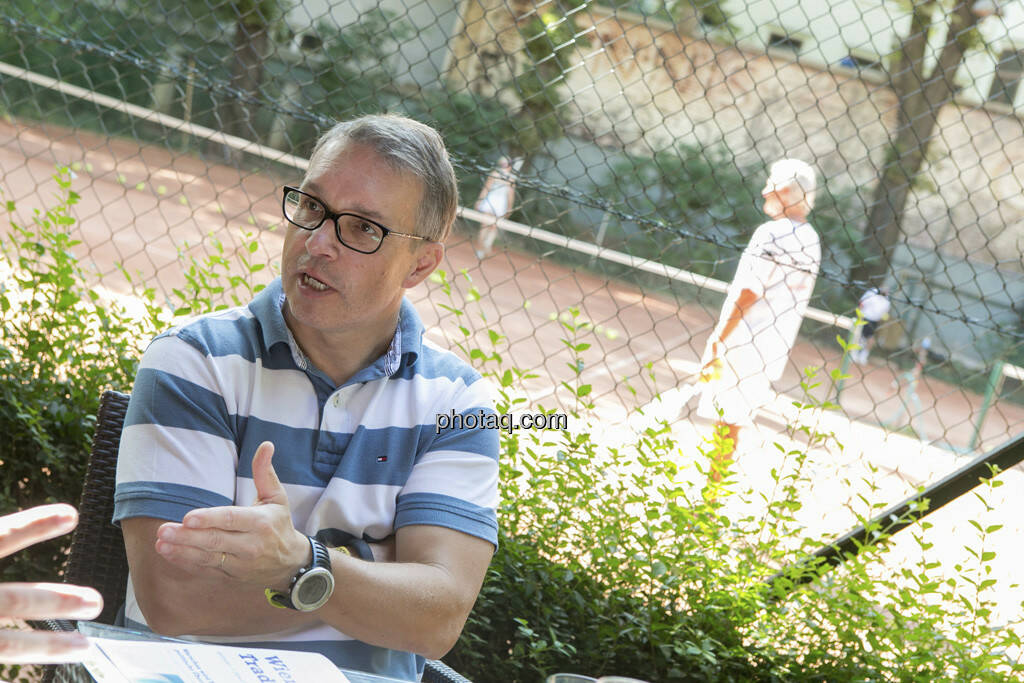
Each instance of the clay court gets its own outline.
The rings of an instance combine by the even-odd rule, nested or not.
[[[530,404],[569,413],[575,406],[560,382],[572,380],[572,358],[562,341],[571,335],[565,323],[579,326],[577,340],[589,342],[578,382],[591,385],[597,437],[609,443],[629,443],[636,409],[649,404],[656,394],[689,383],[718,313],[717,307],[676,301],[523,252],[500,249],[495,256],[479,262],[467,240],[477,226],[462,219],[449,242],[444,269],[454,285],[450,302],[436,279],[409,294],[419,305],[432,342],[451,348],[464,339],[458,324],[473,331],[469,345],[490,351],[487,328],[505,335],[497,345],[506,362],[534,375],[520,387]],[[72,189],[82,196],[75,209],[80,233],[79,257],[101,276],[102,287],[120,296],[133,294],[115,265],[119,264],[177,306],[171,292],[185,284],[182,273],[192,257],[202,261],[221,243],[228,261],[244,253],[253,263],[277,264],[283,233],[279,186],[300,176],[274,178],[207,163],[191,155],[56,127],[31,127],[0,121],[0,167],[5,201],[15,201],[17,218],[24,223],[58,191],[51,178],[57,164],[73,169]],[[876,502],[894,503],[969,461],[948,446],[964,449],[974,436],[983,397],[927,376],[917,386],[923,409],[915,418],[916,431],[930,435],[935,443],[925,443],[903,431],[889,432],[879,424],[899,412],[901,402],[893,387],[899,372],[876,358],[867,366],[853,366],[843,392],[841,413],[796,412],[791,403],[801,398],[799,384],[805,367],[825,367],[812,394],[821,400],[834,395],[827,371],[840,367],[841,351],[837,344],[822,345],[803,338],[798,340],[776,401],[759,416],[739,464],[741,489],[762,487],[779,451],[774,445],[800,446],[800,438],[786,435],[788,423],[810,420],[837,438],[827,447],[813,450],[808,461],[812,477],[805,520],[812,531],[841,533],[852,525],[857,493],[866,492]],[[1016,540],[1024,530],[1024,480],[1020,466],[1005,474],[990,517],[1003,523],[996,562],[1001,586],[1009,586],[1024,554]],[[962,548],[973,536],[966,519],[988,519],[972,496],[934,515],[934,555],[950,565],[963,555]],[[979,454],[1024,431],[1024,407],[996,402],[989,411],[978,436]],[[682,463],[696,459],[710,424],[690,415],[694,400],[671,420]],[[1023,593],[1012,587],[999,599],[1004,619],[1016,618]],[[897,539],[895,556],[913,560],[915,547],[906,539]],[[446,304],[466,311],[459,321],[436,304]],[[245,240],[260,244],[253,254],[238,248]],[[254,282],[269,281],[275,267],[259,272]]]

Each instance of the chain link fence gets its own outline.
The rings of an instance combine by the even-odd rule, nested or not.
[[[808,366],[824,368],[809,393],[841,407],[824,423],[847,448],[820,453],[822,523],[840,533],[851,521],[825,482],[871,467],[886,476],[870,495],[891,502],[955,469],[964,457],[998,446],[1024,427],[1024,126],[1020,85],[1024,68],[1024,4],[1016,0],[966,2],[765,2],[626,0],[386,0],[376,3],[323,0],[6,0],[0,9],[0,189],[22,220],[51,199],[55,164],[72,169],[82,257],[94,270],[97,289],[131,295],[123,270],[173,305],[191,259],[234,259],[240,248],[251,262],[277,263],[281,241],[280,185],[298,182],[315,139],[334,121],[363,113],[400,112],[439,127],[448,141],[460,182],[462,208],[443,266],[455,288],[449,301],[437,278],[411,297],[473,311],[459,322],[442,306],[421,306],[432,341],[453,346],[462,339],[457,324],[470,325],[474,340],[491,328],[506,336],[503,356],[527,375],[522,386],[531,405],[567,411],[576,397],[559,384],[576,374],[562,340],[570,324],[590,343],[581,375],[612,438],[625,438],[638,407],[653,415],[656,394],[691,386],[740,256],[762,215],[760,191],[772,161],[794,156],[816,167],[820,192],[811,220],[822,240],[822,267],[803,327],[774,399],[758,417],[757,431],[769,445],[790,421]],[[887,289],[892,306],[867,360],[840,345],[857,333],[857,301],[870,286]],[[708,427],[682,398],[671,418],[691,447]],[[496,219],[479,200],[501,183],[515,186],[507,214]],[[272,267],[251,276],[262,283],[274,275]]]

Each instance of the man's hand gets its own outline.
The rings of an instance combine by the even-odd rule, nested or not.
[[[61,584],[23,583],[0,584],[0,618],[47,619],[92,619],[99,615],[103,605],[102,596],[92,588]],[[4,557],[33,544],[61,535],[73,529],[77,523],[77,511],[66,503],[34,507],[24,511],[0,517],[0,557]],[[88,642],[82,634],[37,632],[3,629],[0,633],[0,661],[11,663],[53,663],[79,660],[88,647]]]
[[[721,374],[723,362],[721,358],[724,348],[724,343],[719,339],[711,343],[711,357],[709,361],[703,365],[698,376],[698,381],[702,383],[707,383],[715,381],[721,378]]]
[[[252,462],[253,479],[258,500],[250,507],[229,506],[195,509],[186,514],[181,524],[165,523],[157,532],[156,551],[168,561],[193,571],[226,575],[239,581],[286,591],[293,575],[311,561],[311,549],[307,537],[294,528],[286,493],[271,463],[274,447],[271,442],[264,442],[258,447]]]
[[[716,355],[707,363],[702,367],[698,379],[700,383],[708,383],[720,380],[723,363],[720,357]]]

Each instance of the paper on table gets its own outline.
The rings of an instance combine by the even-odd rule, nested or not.
[[[318,653],[252,648],[242,648],[194,643],[131,641],[102,638],[90,638],[92,648],[83,663],[98,683],[305,683],[348,683],[349,679],[327,658]]]

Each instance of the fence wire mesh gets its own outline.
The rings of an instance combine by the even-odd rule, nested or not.
[[[687,396],[745,246],[763,217],[760,193],[772,161],[791,156],[812,164],[820,185],[811,221],[821,239],[821,272],[789,363],[754,428],[767,445],[785,430],[809,366],[825,368],[810,393],[841,407],[825,424],[847,448],[820,453],[818,523],[841,533],[853,520],[830,484],[874,467],[887,476],[869,495],[890,503],[1020,432],[1024,423],[1024,265],[1024,134],[1019,87],[1024,66],[1024,5],[1020,2],[763,1],[387,0],[378,3],[323,0],[7,0],[0,5],[0,187],[21,218],[50,200],[55,164],[72,169],[82,256],[94,268],[97,288],[128,294],[122,268],[174,305],[190,258],[234,260],[239,249],[253,262],[277,263],[282,235],[280,185],[299,182],[314,141],[332,122],[363,113],[400,112],[434,125],[446,136],[458,174],[463,208],[443,266],[454,286],[451,302],[436,279],[412,297],[475,311],[461,320],[479,340],[499,330],[506,360],[529,375],[522,385],[530,404],[569,410],[576,397],[559,383],[574,376],[564,323],[578,325],[590,346],[582,373],[602,421],[627,434],[638,407],[657,414],[655,395],[669,390],[681,443],[707,429]],[[870,355],[843,352],[840,342],[857,336],[857,301],[870,286],[887,289],[892,310],[878,325]],[[423,305],[432,341],[453,346],[462,339],[454,313]],[[480,202],[495,186],[515,189],[507,207]],[[272,267],[251,277],[262,283],[274,275]],[[242,247],[252,237],[260,246],[254,254]]]

